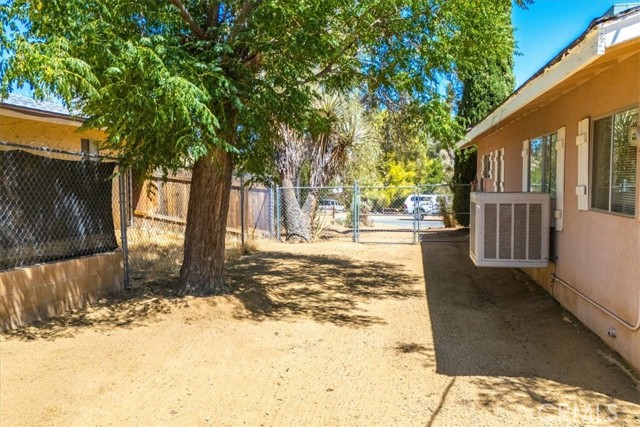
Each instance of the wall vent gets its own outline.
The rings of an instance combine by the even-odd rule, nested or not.
[[[475,192],[471,194],[470,237],[470,256],[476,266],[481,267],[547,267],[549,254],[550,212],[550,196],[546,193],[505,193]]]

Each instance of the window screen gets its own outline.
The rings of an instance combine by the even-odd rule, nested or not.
[[[556,159],[557,155],[556,151],[557,137],[557,133],[551,134],[536,138],[530,139],[529,162],[529,192],[537,192],[550,193],[552,198],[556,198]]]
[[[634,108],[594,121],[592,151],[592,183],[591,206],[596,209],[634,216],[635,212],[637,185],[636,179],[637,159],[637,148],[629,144],[629,129],[638,124],[638,109]]]

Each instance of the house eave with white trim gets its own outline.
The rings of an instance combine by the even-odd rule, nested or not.
[[[601,72],[603,67],[611,64],[594,64],[610,49],[639,41],[640,35],[640,7],[636,7],[617,15],[595,19],[586,31],[515,91],[501,104],[476,125],[468,130],[464,139],[456,144],[461,148],[471,145],[473,140],[487,132],[494,130],[545,104],[580,85],[592,75]],[[625,51],[619,54],[624,57]]]

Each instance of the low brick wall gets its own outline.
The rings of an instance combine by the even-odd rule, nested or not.
[[[104,296],[120,292],[123,288],[123,264],[121,251],[74,259],[0,272],[0,331],[22,326],[37,320],[41,320],[58,315],[68,310],[81,307],[94,302]]]

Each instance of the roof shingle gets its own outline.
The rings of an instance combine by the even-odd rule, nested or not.
[[[73,116],[78,117],[78,112],[71,113],[64,105],[54,101],[38,101],[22,95],[16,94],[10,94],[6,99],[0,99],[0,106],[15,107],[60,115],[72,117]]]

